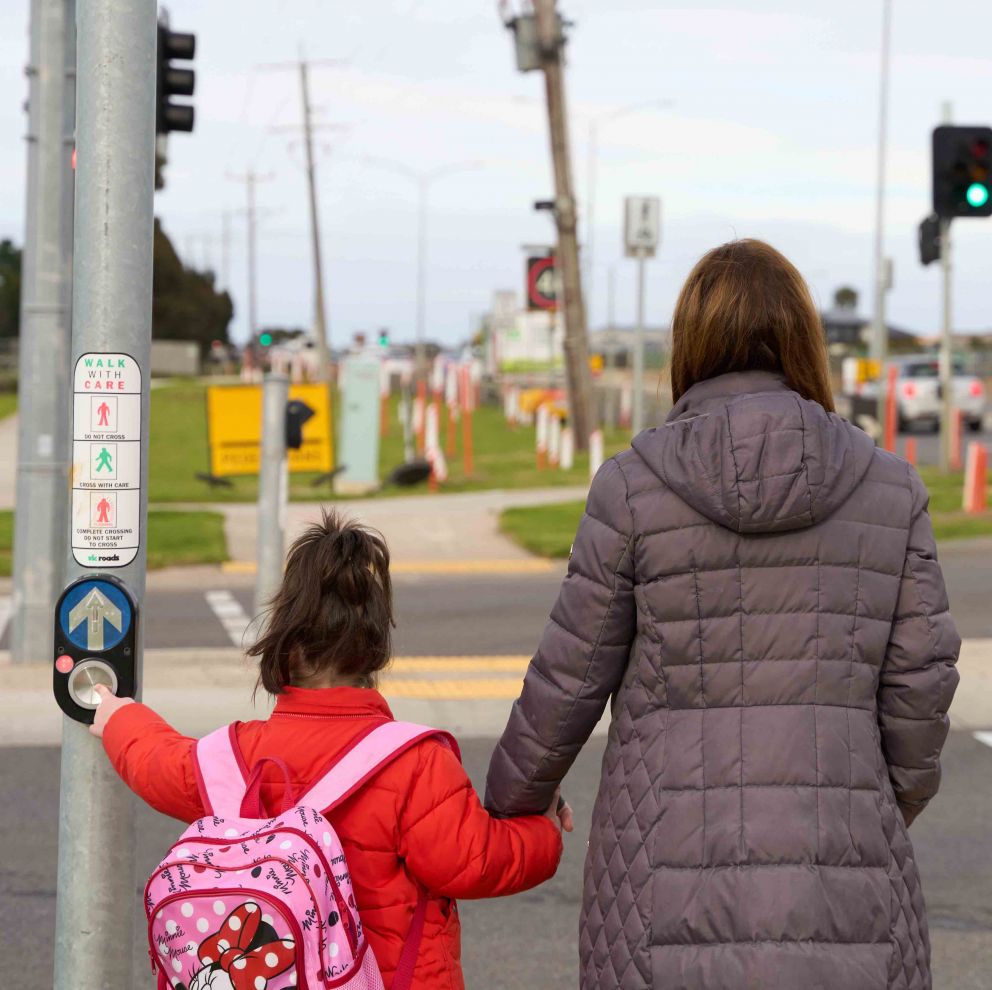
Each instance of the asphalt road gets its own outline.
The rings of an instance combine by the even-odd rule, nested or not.
[[[400,575],[395,580],[397,626],[394,638],[394,651],[398,656],[455,655],[520,655],[532,653],[547,619],[564,572],[564,565],[550,573],[495,576],[419,577]],[[219,573],[208,588],[150,587],[143,611],[146,646],[155,648],[230,647],[239,643],[252,611],[252,590],[243,580],[236,583]],[[964,637],[992,637],[992,610],[988,606],[988,591],[992,577],[992,541],[947,543],[940,551],[953,612]],[[6,648],[9,629],[0,640],[0,648]],[[236,607],[242,619],[229,616]]]
[[[965,733],[952,733],[945,752],[945,779],[940,797],[912,829],[930,914],[936,990],[988,990],[992,961],[992,857],[988,852],[988,823],[992,814],[992,793],[975,782],[988,780],[992,769],[992,750]],[[566,851],[558,875],[544,887],[510,899],[460,903],[467,987],[491,990],[567,990],[577,985],[577,924],[581,892],[581,871],[591,809],[598,778],[602,741],[598,739],[583,751],[564,787],[577,812],[578,830],[566,839]],[[51,973],[57,853],[58,789],[58,752],[55,748],[5,749],[0,767],[0,847],[5,851],[0,869],[0,951],[3,990],[40,990]],[[137,877],[143,881],[182,828],[143,806],[138,811]],[[468,741],[463,749],[466,765],[478,787],[482,787],[492,741]],[[144,948],[135,942],[135,970],[139,988],[151,987]],[[140,892],[135,887],[135,909],[140,913]]]

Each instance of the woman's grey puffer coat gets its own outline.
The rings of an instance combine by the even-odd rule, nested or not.
[[[950,618],[921,480],[903,460],[881,451],[862,432],[792,391],[776,376],[750,371],[698,383],[681,398],[664,426],[641,433],[630,448],[605,464],[592,486],[560,596],[489,769],[487,805],[501,815],[538,812],[546,805],[612,696],[612,717],[586,863],[581,938],[581,986],[587,990],[922,990],[931,986],[928,933],[920,881],[905,826],[937,792],[960,641]]]

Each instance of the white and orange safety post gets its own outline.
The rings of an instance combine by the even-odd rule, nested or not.
[[[987,506],[987,485],[988,453],[987,449],[982,443],[972,442],[968,444],[963,497],[963,508],[966,513],[981,513],[985,511]]]
[[[906,461],[913,466],[917,466],[917,447],[915,437],[907,437],[904,442],[904,452]]]
[[[602,465],[604,460],[604,441],[603,432],[600,428],[590,433],[589,440],[589,456],[590,478],[594,477]]]
[[[547,467],[547,460],[549,424],[549,411],[546,403],[542,403],[536,408],[535,416],[536,467],[541,470]]]
[[[896,387],[897,389],[898,367],[894,364],[890,364],[887,369],[886,378],[885,412],[884,435],[884,449],[894,453],[896,449],[897,424],[898,420]]]
[[[549,466],[553,469],[557,469],[560,463],[562,424],[560,416],[556,413],[551,416],[549,424],[548,447],[548,458]]]
[[[561,443],[560,466],[562,470],[567,471],[571,470],[574,465],[575,444],[574,443],[574,432],[571,426],[564,426],[561,432]]]
[[[963,434],[963,411],[955,407],[952,411],[950,430],[950,447],[949,466],[951,470],[958,471],[962,468]]]
[[[447,464],[440,446],[439,437],[439,408],[437,403],[433,402],[426,407],[424,436],[425,444],[425,456],[431,467],[431,472],[429,478],[429,486],[432,491],[436,491],[439,484],[447,479]]]
[[[459,414],[458,403],[458,381],[457,366],[453,363],[449,363],[446,368],[444,387],[444,395],[447,412],[447,434],[445,450],[447,457],[451,458],[455,456],[457,443],[456,428]]]
[[[387,437],[389,430],[390,373],[387,363],[383,360],[380,364],[380,437]]]
[[[620,388],[619,411],[619,424],[624,429],[630,428],[632,420],[633,390],[631,385],[625,383]]]
[[[413,425],[418,449],[422,453],[426,451],[425,438],[425,414],[427,403],[427,383],[426,378],[422,377],[417,381],[416,397],[414,403]]]
[[[459,368],[459,382],[462,402],[461,407],[463,434],[463,468],[466,476],[471,476],[474,471],[473,424],[473,412],[475,405],[475,392],[472,381],[471,366],[464,365]]]
[[[504,393],[504,415],[506,420],[511,427],[515,427],[519,424],[521,419],[520,412],[520,390],[518,386],[512,385],[507,387]]]

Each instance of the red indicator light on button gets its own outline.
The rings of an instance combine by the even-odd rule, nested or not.
[[[63,674],[67,674],[71,672],[74,666],[74,661],[71,656],[63,654],[56,659],[55,666],[57,671]]]

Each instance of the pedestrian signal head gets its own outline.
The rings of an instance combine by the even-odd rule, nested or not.
[[[947,219],[958,217],[992,217],[992,199],[989,194],[992,187],[992,128],[981,126],[961,126],[943,125],[934,129],[932,141],[933,191],[933,209],[938,218]]]

